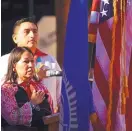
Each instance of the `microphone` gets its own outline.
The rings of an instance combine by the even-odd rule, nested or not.
[[[51,70],[47,70],[46,73],[47,78],[48,77],[52,77],[57,76],[58,77],[62,76],[62,71]]]

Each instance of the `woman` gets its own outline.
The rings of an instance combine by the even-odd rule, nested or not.
[[[4,84],[2,85],[1,90],[1,99],[2,109],[1,107],[2,113],[2,120],[5,120],[6,124],[4,125],[16,125],[33,126],[38,127],[38,130],[44,130],[45,127],[42,120],[42,117],[51,114],[52,106],[52,101],[50,95],[48,91],[44,86],[37,82],[33,79],[34,73],[34,58],[32,53],[28,48],[24,47],[18,47],[14,49],[11,52],[8,63],[8,69]]]

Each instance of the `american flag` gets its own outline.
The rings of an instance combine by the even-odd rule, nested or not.
[[[132,80],[132,62],[130,65],[130,60],[132,61],[131,54],[132,40],[130,36],[128,41],[128,37],[132,32],[132,30],[128,32],[128,29],[131,27],[126,26],[126,50],[122,47],[122,36],[123,34],[121,30],[121,23],[120,10],[116,11],[119,13],[118,16],[118,20],[116,25],[116,29],[114,37],[115,37],[115,41],[114,52],[112,52],[112,43],[113,21],[113,2],[109,0],[93,0],[91,15],[89,29],[89,42],[96,43],[96,55],[95,62],[93,88],[92,88],[95,106],[99,120],[97,121],[101,123],[102,124],[97,124],[96,129],[100,131],[106,130],[106,126],[108,121],[107,116],[108,111],[110,102],[109,98],[110,94],[109,86],[110,66],[113,53],[114,53],[114,58],[112,72],[112,77],[113,75],[112,82],[112,102],[111,107],[112,105],[111,114],[111,126],[109,130],[112,131],[130,131],[132,127],[130,123],[130,118],[128,121],[128,118],[132,117],[132,113],[130,114],[130,106],[130,101],[132,101],[131,97],[131,90],[129,89],[130,96],[127,98],[126,115],[130,117],[125,118],[125,114],[121,114],[121,103],[122,81],[122,77],[125,69],[126,71],[126,75],[129,76],[128,79],[128,89],[131,85],[132,88],[132,83],[130,79]],[[126,58],[126,68],[122,63],[122,54],[123,50],[127,51]],[[132,18],[132,10],[128,9],[127,10],[127,17],[129,20],[131,16]],[[128,5],[127,8],[132,8],[132,6],[131,1],[127,1]],[[117,6],[121,5],[120,4],[120,0],[117,1]],[[127,25],[131,25],[127,23],[129,21],[125,21]],[[131,128],[129,127],[127,126],[131,126]]]

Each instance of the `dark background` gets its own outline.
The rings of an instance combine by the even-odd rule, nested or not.
[[[10,52],[15,46],[15,45],[12,40],[12,29],[15,22],[17,20],[23,17],[27,17],[31,16],[30,11],[31,3],[29,2],[33,2],[33,7],[32,5],[33,11],[33,16],[35,16],[37,22],[40,18],[45,15],[55,15],[55,4],[54,0],[1,0],[1,55],[3,55]]]
[[[1,0],[1,55],[3,55],[9,53],[16,45],[13,43],[12,38],[12,31],[14,23],[19,19],[24,17],[28,17],[35,16],[37,22],[38,21],[39,21],[41,17],[48,15],[56,15],[57,27],[57,59],[61,67],[62,67],[63,63],[64,53],[64,45],[66,26],[67,19],[70,2],[72,0]],[[93,67],[94,63],[95,46],[94,45],[89,43],[89,57],[92,65],[89,67]],[[93,0],[88,0],[88,5],[89,15],[92,3]]]

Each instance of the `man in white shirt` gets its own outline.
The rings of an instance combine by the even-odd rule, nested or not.
[[[20,47],[24,46],[30,48],[34,55],[35,62],[37,70],[37,76],[38,80],[44,84],[48,89],[51,94],[53,100],[53,104],[54,112],[57,112],[59,107],[61,92],[61,83],[62,77],[46,77],[46,72],[44,68],[53,69],[59,71],[61,71],[60,67],[54,57],[48,54],[44,53],[37,49],[38,40],[39,38],[38,31],[38,27],[36,23],[30,18],[24,18],[22,19],[17,21],[14,26],[13,30],[13,34],[12,37],[15,44],[17,44],[18,47]],[[1,67],[0,65],[0,73],[1,85],[4,81],[4,76],[6,75],[7,69],[9,53],[5,55],[0,58]],[[40,66],[40,65],[44,65],[45,66]]]

